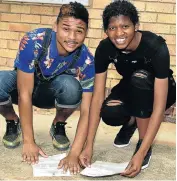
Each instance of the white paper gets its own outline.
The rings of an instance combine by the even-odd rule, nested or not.
[[[71,176],[69,170],[65,173],[63,173],[63,169],[57,169],[59,161],[65,157],[66,157],[66,153],[62,153],[64,154],[53,155],[55,156],[50,156],[47,158],[39,157],[39,163],[34,165],[32,165],[33,169],[33,176],[35,177],[52,176]]]
[[[88,167],[83,170],[80,174],[86,176],[95,177],[99,177],[112,175],[119,174],[124,171],[127,166],[129,162],[119,163],[104,162],[100,161],[97,161],[93,163],[90,168]]]

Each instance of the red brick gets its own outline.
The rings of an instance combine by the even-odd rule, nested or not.
[[[0,39],[0,48],[7,48],[7,40]]]
[[[28,5],[16,5],[12,4],[11,7],[11,12],[14,13],[18,13],[19,14],[20,13],[25,14],[29,14],[30,12],[30,6]]]
[[[9,30],[12,31],[25,32],[27,32],[31,30],[31,25],[27,24],[14,23],[10,23],[9,26]]]
[[[16,59],[8,58],[7,57],[7,61],[6,65],[9,67],[13,67],[14,65],[14,60]]]
[[[10,8],[10,4],[4,4],[0,3],[0,12],[9,12]]]
[[[11,49],[18,50],[19,46],[19,41],[13,40],[8,40],[7,45],[8,49]]]
[[[54,10],[53,7],[43,6],[31,6],[31,14],[42,15],[53,15],[54,14]]]
[[[53,25],[56,21],[56,16],[41,16],[41,24],[46,24]]]
[[[3,57],[0,57],[0,66],[5,66],[7,61],[7,59]]]
[[[32,23],[36,24],[34,23],[40,23],[40,16],[36,15],[22,15],[21,18],[21,22]]]
[[[7,39],[18,40],[19,38],[19,33],[17,32],[4,31],[0,31],[0,39]]]
[[[1,16],[1,21],[5,21],[14,22],[20,22],[20,14],[12,14],[6,13],[2,13]]]

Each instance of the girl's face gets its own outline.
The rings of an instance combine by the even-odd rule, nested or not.
[[[135,47],[137,47],[136,35],[136,31],[137,31],[139,26],[138,25],[134,25],[128,16],[120,15],[121,16],[116,16],[111,18],[109,23],[108,28],[106,31],[106,33],[109,38],[112,42],[118,49],[125,50],[134,50]]]

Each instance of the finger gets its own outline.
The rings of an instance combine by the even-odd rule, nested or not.
[[[35,164],[35,156],[32,155],[31,158],[31,164]]]
[[[87,157],[86,162],[87,167],[91,167],[91,159],[88,159]]]
[[[58,169],[61,169],[63,166],[64,162],[65,161],[61,160],[58,165]]]
[[[132,165],[130,168],[126,169],[124,173],[122,174],[126,176],[133,174],[132,173],[137,171],[137,169]]]
[[[81,165],[77,164],[77,173],[81,172],[80,171],[80,166]]]
[[[123,174],[127,172],[127,170],[129,170],[131,168],[132,164],[130,161],[129,163],[125,169],[121,174]]]
[[[72,164],[69,165],[69,170],[71,174],[74,174],[74,165]]]
[[[139,172],[137,171],[133,172],[131,174],[127,175],[127,176],[131,178],[132,178],[136,176],[136,174],[137,176]]]
[[[39,153],[42,157],[47,158],[49,156],[45,154],[42,150],[43,149],[39,149]]]
[[[78,171],[77,170],[77,165],[73,165],[73,169],[74,175],[76,175]]]
[[[63,172],[66,173],[68,169],[68,164],[64,164],[63,168]]]
[[[34,157],[35,161],[35,163],[36,165],[39,161],[39,157],[38,153],[35,153]]]
[[[80,158],[80,162],[82,166],[87,167],[87,163],[86,165],[87,159],[83,157],[84,158]]]
[[[29,155],[27,155],[26,162],[29,164],[31,164],[31,156]]]
[[[22,158],[24,162],[26,162],[26,158],[27,158],[26,154],[22,154]]]

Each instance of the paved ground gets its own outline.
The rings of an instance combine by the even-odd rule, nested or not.
[[[147,169],[143,171],[136,177],[131,180],[176,180],[176,124],[172,123],[163,122],[154,144],[153,151],[152,159],[150,165]],[[78,175],[73,177],[46,177],[34,178],[32,172],[32,168],[31,166],[21,162],[21,146],[13,150],[6,149],[0,142],[0,180],[65,180],[125,180],[130,179],[119,176],[121,175],[117,175],[110,177],[105,177],[94,179]],[[113,147],[112,143],[117,132],[119,128],[113,128],[101,123],[98,132],[95,144],[94,154],[93,161],[99,160],[101,161],[120,162],[124,162],[129,161],[135,148],[138,137],[137,131],[133,137],[130,146],[123,148],[117,148]],[[34,118],[34,123],[35,137],[37,142],[45,152],[49,155],[60,153],[54,149],[51,143],[51,139],[49,135],[49,129],[54,115],[50,113],[44,115],[44,114],[35,113]],[[67,134],[72,142],[74,136],[78,118],[78,111],[69,118],[67,126]],[[5,124],[4,119],[0,116],[0,138],[2,139],[5,129]]]

